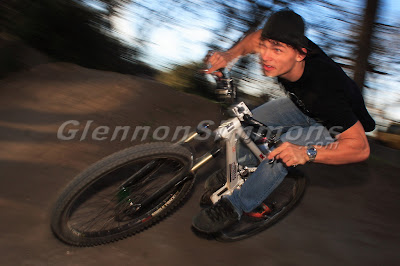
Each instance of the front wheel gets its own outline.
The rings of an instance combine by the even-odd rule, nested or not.
[[[134,234],[152,225],[164,217],[171,211],[183,200],[190,190],[194,182],[194,178],[189,174],[193,161],[192,154],[184,147],[169,143],[152,143],[132,147],[113,154],[96,163],[77,176],[67,187],[63,192],[56,203],[52,213],[51,228],[55,235],[61,240],[68,244],[80,246],[89,246],[101,244],[121,239]]]

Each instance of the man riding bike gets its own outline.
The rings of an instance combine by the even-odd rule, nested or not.
[[[366,109],[363,98],[357,85],[346,75],[344,71],[315,44],[304,36],[305,26],[302,17],[291,10],[285,9],[271,15],[263,29],[250,34],[228,51],[213,53],[206,61],[212,66],[206,73],[212,74],[239,56],[254,53],[259,53],[264,74],[270,77],[277,77],[287,92],[289,97],[270,101],[252,111],[255,119],[271,127],[280,128],[283,133],[280,138],[283,143],[269,154],[268,160],[276,159],[271,165],[265,159],[239,190],[235,190],[232,195],[226,196],[212,206],[203,210],[193,218],[193,225],[197,230],[207,233],[216,233],[237,223],[245,212],[250,212],[259,206],[282,181],[288,172],[288,167],[293,167],[311,162],[336,165],[359,162],[367,159],[370,153],[369,146],[365,133],[375,129],[375,123]]]

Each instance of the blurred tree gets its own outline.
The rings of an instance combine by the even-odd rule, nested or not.
[[[360,1],[335,0],[314,0],[310,1],[298,0],[233,0],[229,1],[221,0],[208,1],[204,0],[190,0],[186,1],[176,0],[144,0],[140,1],[124,0],[97,0],[107,5],[110,14],[117,14],[116,10],[126,10],[128,5],[132,7],[139,34],[137,43],[143,47],[150,42],[149,37],[152,31],[161,27],[182,28],[191,26],[193,21],[205,21],[205,14],[212,12],[217,15],[212,17],[219,26],[212,29],[214,36],[208,44],[209,48],[219,50],[229,48],[249,33],[261,28],[263,24],[271,13],[285,7],[289,7],[307,12],[313,17],[307,23],[318,43],[327,53],[351,74],[362,90],[364,86],[366,73],[380,75],[388,73],[388,69],[384,67],[388,62],[388,55],[382,55],[389,50],[390,42],[387,41],[389,31],[396,31],[396,26],[377,23],[377,11],[382,1],[376,0],[365,0],[365,8],[360,7]],[[234,69],[236,78],[249,77],[254,80],[256,79],[254,59],[242,58]],[[375,28],[376,35],[372,34]]]
[[[348,2],[341,0],[337,1],[327,0],[315,0],[311,1],[297,0],[233,0],[229,1],[221,0],[207,1],[203,0],[191,1],[169,0],[148,0],[138,1],[120,0],[119,5],[129,2],[134,6],[135,17],[141,17],[137,21],[140,34],[138,43],[144,46],[149,43],[149,38],[151,31],[160,27],[184,27],[191,24],[191,20],[196,19],[202,21],[204,15],[211,10],[217,15],[214,19],[220,25],[212,30],[214,37],[207,45],[211,50],[221,50],[229,48],[249,33],[261,28],[263,24],[271,13],[285,7],[299,8],[314,10],[319,6],[325,7],[323,13],[314,12],[312,21],[308,21],[309,26],[316,34],[320,45],[347,70],[356,74],[354,78],[365,77],[365,71],[369,70],[378,73],[377,69],[372,66],[366,67],[364,62],[368,59],[369,54],[362,51],[371,50],[370,46],[372,35],[365,30],[372,32],[371,22],[366,23],[363,28],[358,28],[359,20],[369,21],[366,15],[359,14],[359,6],[352,10],[348,10]],[[234,69],[236,77],[241,78],[249,75],[252,79],[256,79],[254,72],[255,65],[253,60],[242,58]],[[370,6],[367,10],[375,10],[377,6]],[[357,43],[357,35],[363,36]],[[329,14],[329,20],[322,14]],[[106,0],[102,2],[115,2]],[[357,59],[354,55],[359,55]],[[364,14],[372,13],[369,11]]]
[[[211,99],[216,100],[216,96],[214,93],[214,86],[207,79],[203,74],[199,73],[199,71],[202,67],[202,63],[196,62],[192,62],[184,65],[176,65],[168,71],[163,72],[156,76],[157,80],[167,85],[180,91],[196,94]]]
[[[73,60],[89,67],[106,68],[112,63],[112,70],[129,72],[142,71],[140,67],[130,69],[132,64],[151,42],[150,37],[153,31],[162,28],[173,28],[178,30],[202,27],[212,32],[214,37],[207,44],[210,49],[227,49],[249,33],[260,28],[270,13],[285,7],[290,7],[303,14],[308,14],[310,19],[306,19],[313,38],[321,47],[351,75],[352,73],[359,84],[365,83],[365,71],[374,75],[381,75],[392,71],[387,67],[398,61],[398,53],[389,39],[396,35],[392,32],[399,32],[398,25],[376,23],[376,11],[382,1],[376,0],[365,0],[365,13],[361,12],[360,1],[352,0],[232,0],[189,0],[185,1],[179,0],[76,0],[72,1],[52,0],[43,0],[40,4],[35,1],[10,0],[0,4],[0,22],[4,22],[8,30],[12,29],[36,47],[40,47],[52,55],[65,60]],[[126,45],[115,39],[111,22],[114,16],[128,16],[134,23],[138,33],[134,40],[134,44]],[[234,69],[235,76],[239,78],[248,77],[247,80],[263,79],[257,74],[255,60],[243,57]],[[82,8],[89,2],[99,2],[103,8],[99,9]],[[375,35],[371,35],[371,29],[375,29]],[[360,21],[364,21],[363,26],[359,27]]]
[[[111,70],[126,73],[141,73],[146,72],[151,74],[152,70],[148,67],[139,66],[134,64],[139,51],[135,48],[124,44],[112,35],[112,30],[108,16],[98,10],[93,9],[83,5],[78,1],[48,0],[43,0],[39,2],[34,1],[12,0],[0,4],[0,20],[2,23],[2,31],[6,31],[19,37],[28,44],[59,60],[73,62],[81,65],[87,67],[106,70]]]
[[[98,0],[98,1],[103,3],[106,5],[107,15],[110,17],[116,15],[118,15],[123,8],[128,4],[132,2],[132,0]],[[81,0],[81,2],[85,2],[83,1]]]
[[[209,45],[210,48],[219,49],[226,46],[227,43],[235,44],[238,41],[236,36],[239,36],[239,40],[250,33],[255,31],[260,28],[272,12],[276,11],[285,7],[289,7],[295,4],[303,4],[305,0],[233,0],[229,1],[219,0],[215,0],[214,5],[218,12],[222,22],[220,27],[214,31],[217,37]],[[313,2],[318,0],[311,0],[307,3]]]
[[[271,13],[286,7],[290,7],[296,4],[304,4],[305,0],[234,0],[230,1],[216,0],[215,5],[222,22],[220,27],[214,30],[215,36],[207,45],[212,50],[222,50],[227,49],[233,46],[247,35],[261,28]],[[252,80],[259,87],[263,87],[264,89],[259,89],[257,95],[265,100],[282,96],[281,92],[276,90],[277,86],[271,86],[271,79],[266,79],[260,75],[258,61],[257,57],[241,57],[232,69],[233,77],[238,81],[237,83],[243,97],[248,97],[244,91],[249,84],[248,80]],[[265,97],[265,87],[268,91],[271,97]],[[310,3],[318,0],[308,1]]]
[[[362,92],[365,82],[365,78],[368,68],[368,60],[370,56],[371,51],[373,47],[372,44],[372,38],[376,21],[378,8],[380,3],[379,0],[366,0],[366,5],[361,28],[359,32],[358,42],[357,49],[357,57],[355,62],[354,75],[354,80],[359,87]]]
[[[217,37],[209,45],[211,49],[221,49],[227,42],[236,43],[225,36],[233,36],[232,31],[241,32],[240,40],[249,33],[259,28],[263,23],[270,13],[284,7],[294,7],[298,9],[306,9],[313,13],[313,20],[307,21],[307,23],[317,38],[317,42],[336,61],[351,74],[361,90],[365,85],[366,74],[387,75],[387,70],[383,66],[390,62],[383,53],[387,52],[391,42],[382,34],[377,33],[377,27],[381,32],[396,32],[395,27],[382,24],[377,22],[377,13],[382,2],[378,0],[365,0],[364,14],[359,12],[362,8],[357,4],[346,1],[315,0],[310,1],[267,1],[239,0],[227,2],[221,1],[222,10],[220,13],[223,17],[224,23],[218,31]],[[254,76],[254,66],[250,65],[253,61],[242,58],[235,70],[239,72],[238,76]],[[316,11],[316,6],[323,7],[323,14]],[[367,60],[373,58],[375,61]]]
[[[380,14],[380,7],[383,1],[377,1],[376,6],[367,5],[369,0],[364,0],[364,6],[360,6],[360,3],[355,1],[343,3],[337,1],[333,4],[329,2],[321,3],[327,10],[335,10],[329,18],[329,24],[323,16],[316,16],[311,22],[311,26],[317,41],[335,61],[339,63],[357,83],[361,90],[364,88],[372,88],[377,89],[378,94],[390,88],[378,88],[379,85],[373,82],[379,80],[399,80],[396,67],[400,53],[398,47],[400,43],[400,26],[399,21],[389,21],[390,25],[381,21],[387,20],[384,14]],[[372,17],[371,10],[366,9],[375,9],[374,19]]]

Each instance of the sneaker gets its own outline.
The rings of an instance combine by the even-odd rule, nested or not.
[[[226,174],[225,169],[220,169],[211,175],[206,181],[204,187],[206,191],[210,190],[214,192],[221,187],[226,183]]]
[[[220,231],[233,225],[239,221],[239,216],[232,205],[229,200],[223,198],[214,205],[208,208],[202,210],[198,215],[193,218],[192,224],[194,228],[201,232],[209,234],[214,233],[220,232]]]
[[[200,200],[200,206],[204,208],[204,207],[208,207],[213,205],[213,202],[211,201],[211,197],[213,193],[223,186],[226,182],[226,176],[225,171],[226,170],[222,169],[217,171],[208,178],[205,183],[204,188],[205,186],[205,191],[202,196]]]
[[[200,207],[204,208],[209,207],[213,205],[213,203],[211,199],[211,197],[214,192],[213,190],[206,190],[202,195],[200,201]]]

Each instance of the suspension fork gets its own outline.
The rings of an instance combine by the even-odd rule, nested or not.
[[[214,146],[210,152],[208,152],[202,156],[197,160],[193,166],[190,171],[191,174],[193,174],[201,167],[212,159],[218,156],[221,150],[219,143],[219,141],[217,141],[217,145]],[[198,132],[193,132],[185,139],[178,142],[177,143],[177,144],[182,145],[184,145],[190,142],[196,138],[197,136],[201,136],[202,134]],[[208,125],[204,126],[204,127],[208,128]]]
[[[217,146],[216,146],[209,152],[202,156],[196,164],[192,167],[190,171],[192,174],[202,166],[208,162],[212,159],[218,156],[221,150],[221,148]]]
[[[146,206],[162,195],[173,187],[178,186],[183,182],[189,178],[193,177],[195,171],[201,166],[213,158],[216,157],[220,150],[221,149],[216,149],[218,150],[214,150],[203,156],[204,158],[199,161],[196,165],[192,167],[189,174],[184,176],[181,174],[175,176],[164,185],[158,190],[155,192],[149,197],[139,204],[135,204],[132,206],[135,210],[135,212],[139,211],[141,209],[145,206]]]
[[[220,153],[221,149],[217,144],[211,151],[202,156],[198,162],[192,167],[189,174],[184,176],[180,174],[175,176],[159,189],[141,203],[136,205],[132,206],[135,210],[135,212],[139,211],[145,206],[146,206],[162,195],[173,187],[179,185],[187,179],[193,177],[196,170],[209,161],[214,158]],[[143,176],[146,173],[148,173],[160,166],[160,164],[157,164],[157,160],[150,162],[143,168],[139,174],[139,176]],[[196,132],[189,135],[189,137],[176,143],[178,145],[183,145],[193,140],[197,136],[201,133]],[[130,179],[131,183],[136,177],[134,174]]]
[[[221,145],[220,145],[218,140],[217,140],[215,145],[210,152],[207,153],[200,157],[195,163],[191,169],[190,172],[192,175],[201,167],[212,159],[218,156],[221,150]],[[187,144],[192,141],[198,136],[204,136],[204,132],[200,129],[207,129],[211,126],[207,123],[202,126],[204,128],[197,129],[196,132],[192,132],[186,139],[179,140],[176,144],[179,145],[183,145]]]
[[[161,164],[159,160],[155,160],[151,161],[144,166],[138,171],[129,177],[124,183],[120,185],[119,189],[123,189],[138,181],[145,176],[157,169]]]

